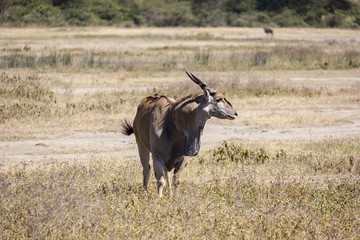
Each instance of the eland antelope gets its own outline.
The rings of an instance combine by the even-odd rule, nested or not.
[[[273,29],[266,27],[263,28],[265,33],[267,34],[265,35],[271,34],[273,37]]]
[[[168,173],[174,169],[173,180],[173,184],[176,192],[180,183],[181,173],[185,165],[185,156],[193,156],[197,155],[200,149],[200,140],[206,121],[212,117],[232,120],[236,118],[237,114],[233,107],[223,94],[218,92],[207,86],[207,84],[192,73],[186,72],[190,79],[202,88],[203,93],[188,96],[178,101],[176,101],[172,98],[157,94],[146,97],[142,100],[138,107],[136,115],[132,125],[125,120],[122,124],[122,133],[126,135],[130,135],[134,133],[138,147],[138,150],[143,169],[143,188],[147,190],[150,174],[149,156],[152,152],[153,165],[155,176],[157,181],[158,195],[161,199],[164,186],[167,184],[170,196],[172,193]]]

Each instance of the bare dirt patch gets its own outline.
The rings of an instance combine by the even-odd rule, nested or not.
[[[119,133],[111,132],[107,133],[89,132],[67,132],[49,135],[40,135],[37,139],[17,141],[4,141],[0,142],[1,161],[4,164],[16,164],[20,162],[52,161],[68,159],[87,160],[97,157],[112,157],[121,160],[127,158],[137,158],[137,151],[136,142],[134,136],[126,136]],[[352,123],[335,126],[324,126],[280,128],[256,128],[238,125],[226,125],[210,123],[206,125],[202,139],[202,151],[210,149],[218,145],[223,141],[230,140],[246,141],[253,140],[257,141],[264,140],[278,140],[303,141],[316,140],[326,138],[348,138],[360,136],[360,122],[356,121]]]

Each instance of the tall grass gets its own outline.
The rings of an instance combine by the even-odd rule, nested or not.
[[[153,175],[147,194],[141,187],[141,168],[138,160],[131,160],[107,158],[90,158],[85,164],[77,161],[50,163],[24,163],[11,167],[2,167],[0,173],[0,234],[3,239],[14,238],[18,239],[27,238],[39,239],[56,238],[66,239],[81,238],[107,239],[112,238],[201,239],[252,239],[256,238],[315,239],[333,238],[342,239],[356,239],[360,233],[359,196],[360,173],[358,139],[348,140],[330,140],[297,145],[281,144],[282,148],[263,145],[255,146],[226,143],[196,158],[189,159],[189,165],[185,168],[183,181],[179,196],[157,199],[156,186]],[[259,151],[268,156],[264,161],[259,161],[259,154],[244,154],[246,151],[250,153]],[[328,163],[320,170],[316,172],[316,161]],[[341,160],[353,157],[353,164]],[[332,149],[329,153],[321,148]],[[238,158],[244,161],[231,161]]]
[[[50,52],[52,53],[38,55],[37,53],[28,54],[14,53],[7,55],[2,56],[0,64],[0,69],[23,68],[37,68],[48,67],[71,66],[72,59],[72,55],[68,52],[63,52],[59,53],[55,52]]]
[[[200,48],[191,49],[181,48],[174,52],[171,48],[157,49],[152,49],[145,54],[137,52],[114,52],[110,53],[106,52],[84,51],[77,52],[61,51],[55,51],[39,54],[35,52],[19,50],[15,52],[11,51],[7,54],[0,57],[0,69],[25,68],[73,68],[77,69],[96,68],[102,68],[114,70],[137,71],[163,71],[182,70],[185,68],[196,68],[200,70],[213,71],[226,71],[256,69],[259,70],[298,70],[329,69],[354,69],[360,67],[360,52],[356,49],[347,49],[337,50],[323,49],[316,47],[300,47],[278,46],[273,48],[265,49],[260,47],[252,50],[241,48],[233,48],[229,47],[204,49]]]

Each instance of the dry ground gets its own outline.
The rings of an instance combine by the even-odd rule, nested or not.
[[[2,154],[1,159],[2,164],[18,164],[22,162],[37,162],[63,160],[70,160],[72,159],[83,160],[95,157],[99,158],[112,156],[121,159],[129,157],[133,158],[137,158],[137,149],[134,136],[129,137],[116,132],[63,132],[54,134],[46,134],[38,135],[31,140],[11,141],[0,141],[0,149]],[[215,124],[210,123],[206,126],[202,141],[202,150],[210,149],[222,143],[220,142],[230,140],[238,142],[265,141],[287,140],[294,141],[298,141],[319,140],[329,138],[348,138],[360,136],[360,121],[354,121],[353,123],[341,125],[331,126],[290,127],[282,128],[255,128],[233,124],[229,125]]]

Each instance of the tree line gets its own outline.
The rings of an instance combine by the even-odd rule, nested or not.
[[[275,1],[269,0],[75,0],[0,0],[0,25],[5,26],[44,25],[49,26],[67,26],[71,25],[84,26],[111,25],[128,27],[137,26],[154,26],[158,27],[177,26],[222,26],[255,27],[265,26],[276,27],[326,27],[359,28],[360,24],[360,0],[279,0]]]

